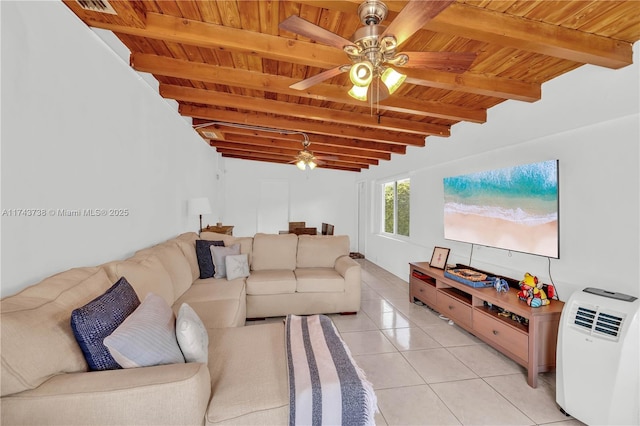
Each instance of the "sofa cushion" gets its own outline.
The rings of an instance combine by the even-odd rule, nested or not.
[[[302,293],[327,292],[345,292],[345,280],[334,268],[301,268],[295,270],[295,272],[297,283],[296,291]]]
[[[190,303],[192,301],[201,301],[203,302],[217,300],[235,300],[244,299],[245,291],[245,281],[243,278],[230,281],[225,279],[218,279],[210,278],[202,280],[199,279],[195,281],[188,291],[183,294],[173,305],[179,308],[182,303]]]
[[[80,426],[95,425],[160,425],[164,426],[203,425],[211,391],[211,380],[207,366],[199,363],[183,363],[142,368],[71,374],[60,374],[52,377],[37,388],[2,398],[1,403],[2,425]]]
[[[194,310],[188,304],[184,303],[180,307],[176,322],[176,336],[181,350],[187,362],[193,362],[208,363],[208,333],[202,321]]]
[[[76,308],[85,304],[110,288],[113,283],[102,268],[77,268],[57,274],[15,295],[2,299],[0,306],[0,323],[2,340],[0,382],[2,396],[35,388],[51,377],[60,373],[86,371],[87,363],[71,329],[70,320],[71,312]],[[25,348],[42,348],[47,350],[25,350]]]
[[[174,295],[174,300],[176,299],[189,288],[194,279],[189,262],[178,245],[170,241],[136,252],[133,258],[141,258],[150,255],[156,255],[169,274],[173,285]]]
[[[202,232],[199,237],[204,240],[219,240],[223,241],[225,246],[230,246],[234,244],[240,244],[240,254],[248,254],[249,263],[251,263],[252,259],[253,241],[253,237],[235,237],[231,235],[226,234],[222,234],[211,232]]]
[[[253,271],[250,276],[246,279],[246,288],[247,294],[255,295],[266,294],[277,294],[294,293],[296,290],[296,278],[294,272],[289,270],[261,270],[257,271]]]
[[[297,268],[318,267],[333,268],[338,257],[349,254],[350,246],[349,237],[345,235],[335,236],[323,236],[301,235],[299,237],[297,252],[297,260],[296,264]]]
[[[270,270],[286,270],[293,271],[296,267],[296,256],[298,241],[298,236],[295,234],[265,234],[259,233],[254,236],[253,243],[253,256],[251,264],[251,269],[255,271]]]
[[[139,306],[140,302],[134,290],[123,276],[116,283],[103,294],[85,305],[74,310],[71,314],[71,326],[77,341],[91,370],[95,371],[117,369],[122,367],[112,356],[104,343],[105,338],[112,334]]]
[[[240,254],[236,255],[227,255],[225,258],[225,263],[227,275],[227,280],[234,280],[238,278],[247,277],[250,275],[248,259],[246,254]]]
[[[192,281],[199,277],[199,267],[195,250],[195,241],[199,239],[198,234],[192,232],[188,232],[180,235],[172,240],[169,241],[179,246],[188,262],[191,268],[192,276]]]
[[[188,303],[194,310],[207,328],[232,327],[244,326],[246,315],[246,301],[245,278],[240,278],[235,280],[217,279],[196,280],[188,291],[183,294],[173,305],[174,312],[179,313],[178,309],[182,303]]]
[[[224,300],[217,300],[202,302],[195,301],[188,304],[192,307],[207,329],[234,327],[244,327],[246,318],[246,300],[233,300],[228,299]]]
[[[289,394],[284,338],[284,323],[254,325],[245,327],[210,330],[209,359],[209,368],[211,376],[212,395],[206,415],[206,424],[266,424],[270,425],[287,424],[288,420]]]
[[[240,254],[240,244],[234,244],[228,247],[221,247],[211,246],[210,250],[213,260],[215,272],[213,278],[226,278],[226,264],[225,260],[227,255],[235,255]]]
[[[151,292],[145,298],[138,308],[127,317],[111,334],[104,338],[104,344],[118,364],[124,368],[132,368],[179,363],[184,363],[185,360],[177,341],[175,329],[176,325],[174,313],[163,298]]]
[[[162,264],[161,260],[156,255],[150,255],[142,258],[135,257],[122,261],[116,261],[105,264],[104,266],[109,276],[114,282],[122,276],[126,277],[128,281],[137,293],[139,299],[143,300],[150,291],[164,298],[168,305],[172,305],[175,299],[173,286],[171,278],[169,274]]]

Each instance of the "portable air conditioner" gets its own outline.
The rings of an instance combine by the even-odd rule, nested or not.
[[[564,411],[579,420],[590,425],[640,425],[639,362],[639,308],[640,302],[636,297],[594,288],[586,288],[582,291],[577,291],[569,298],[562,311],[558,338],[556,372],[556,401]]]

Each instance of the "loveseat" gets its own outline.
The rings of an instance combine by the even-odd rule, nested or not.
[[[1,389],[0,410],[2,424],[63,424],[67,425],[108,424],[283,424],[288,422],[289,392],[284,342],[284,328],[281,322],[244,327],[247,314],[258,316],[275,316],[290,313],[309,314],[360,310],[360,265],[343,254],[337,255],[331,268],[327,253],[337,253],[326,238],[335,238],[337,246],[345,247],[340,237],[274,236],[257,234],[252,238],[211,235],[201,236],[239,245],[252,269],[248,277],[201,279],[195,247],[198,234],[188,233],[135,253],[132,257],[93,267],[75,268],[52,276],[1,301]],[[72,312],[104,294],[124,276],[141,301],[156,294],[177,314],[185,303],[193,309],[204,324],[208,341],[208,362],[184,362],[115,370],[91,371],[70,325]],[[291,257],[285,265],[277,255],[279,244],[290,250],[295,237],[295,267],[291,270]],[[313,265],[313,245],[317,243],[318,263]],[[295,287],[285,287],[292,273],[296,278]],[[342,288],[335,282],[339,279],[336,274],[344,279]],[[339,303],[340,292],[349,303]],[[327,289],[320,288],[325,277]]]

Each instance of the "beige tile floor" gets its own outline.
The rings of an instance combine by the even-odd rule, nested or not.
[[[358,260],[362,265],[362,301],[360,313],[351,316],[331,315],[333,321],[358,364],[366,373],[376,392],[379,412],[376,416],[376,424],[383,425],[583,425],[579,421],[561,414],[555,402],[555,373],[540,373],[537,389],[527,386],[525,369],[457,326],[439,318],[438,313],[408,301],[408,283],[366,260]]]

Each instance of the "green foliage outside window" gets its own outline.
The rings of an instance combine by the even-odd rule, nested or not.
[[[395,192],[393,183],[385,184],[384,190],[385,204],[384,210],[385,212],[384,227],[384,231],[388,233],[394,233],[394,205],[395,207],[394,196]]]
[[[397,235],[409,236],[410,222],[410,182],[409,179],[397,182]]]
[[[410,222],[410,180],[406,179],[401,181],[386,183],[384,186],[384,232],[405,236],[409,236]]]

